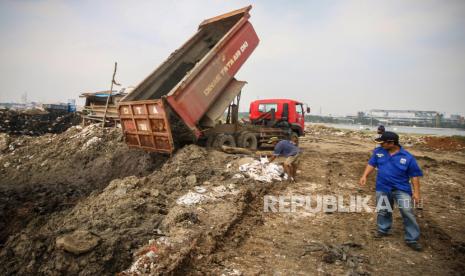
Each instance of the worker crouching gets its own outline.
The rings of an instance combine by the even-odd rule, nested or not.
[[[268,143],[274,145],[274,150],[272,155],[269,160],[271,163],[277,156],[282,156],[287,157],[283,165],[285,173],[288,175],[290,182],[296,182],[296,173],[299,162],[301,151],[298,145],[298,136],[292,136],[290,140],[280,140],[276,137],[272,137]]]

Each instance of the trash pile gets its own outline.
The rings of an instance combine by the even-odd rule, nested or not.
[[[38,136],[47,133],[60,133],[72,126],[79,124],[81,120],[79,115],[76,113],[70,113],[66,111],[57,110],[51,111],[46,111],[37,109],[27,110],[20,110],[2,109],[0,112],[0,132],[7,133],[13,135],[25,135]]]
[[[265,182],[270,183],[274,181],[274,180],[278,181],[287,180],[287,174],[285,174],[282,166],[275,163],[270,163],[266,157],[261,157],[259,161],[249,157],[248,157],[237,160],[234,165],[233,163],[228,163],[226,167],[229,170],[233,168],[237,167],[238,172],[234,174],[232,178],[238,179],[246,177],[261,182]]]
[[[231,183],[227,186],[221,185],[211,187],[199,186],[194,187],[194,191],[190,191],[177,199],[176,201],[177,205],[190,206],[198,204],[205,202],[213,202],[222,198],[228,195],[236,195],[239,191],[236,189],[235,184]]]

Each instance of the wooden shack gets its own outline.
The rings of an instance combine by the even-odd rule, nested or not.
[[[106,120],[109,125],[117,125],[119,122],[119,118],[117,110],[117,103],[128,93],[113,91],[112,92],[108,91],[103,91],[86,93],[82,93],[79,98],[85,98],[85,104],[82,111],[83,124],[85,125],[90,123],[103,122],[103,118],[106,110],[106,114],[105,116]],[[107,98],[110,97],[107,107]]]

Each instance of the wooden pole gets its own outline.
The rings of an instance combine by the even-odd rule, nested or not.
[[[109,103],[109,101],[112,95],[113,85],[119,85],[117,82],[116,84],[115,77],[117,69],[117,62],[115,62],[114,70],[111,83],[109,94],[107,98],[105,109],[103,117],[102,127],[105,127],[106,120],[106,116]]]

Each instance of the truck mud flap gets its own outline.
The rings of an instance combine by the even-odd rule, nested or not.
[[[136,148],[140,148],[149,151],[163,153],[172,153],[175,147],[174,147],[171,129],[169,122],[167,113],[164,104],[162,100],[145,100],[147,101],[120,102],[118,109],[122,128],[125,139],[129,147]]]

